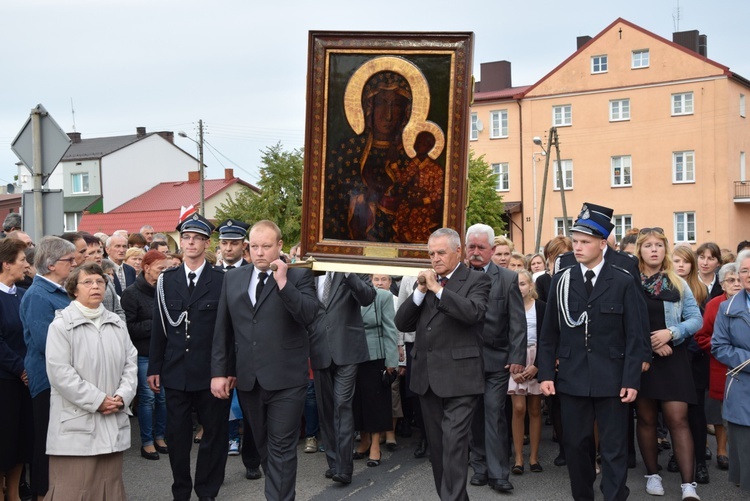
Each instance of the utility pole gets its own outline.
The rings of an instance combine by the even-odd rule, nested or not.
[[[33,177],[34,222],[34,235],[32,236],[38,243],[44,235],[43,218],[43,196],[42,191],[43,181],[42,154],[42,141],[41,120],[43,112],[46,116],[46,111],[42,111],[39,106],[31,110],[32,139]]]
[[[204,155],[204,135],[202,118],[200,119],[198,124],[199,132],[199,139],[198,143],[199,151],[199,167],[200,189],[200,215],[205,217],[205,192]]]
[[[561,193],[561,198],[564,224],[563,225],[564,236],[567,236],[567,214],[565,196],[565,187],[560,154],[559,143],[559,139],[556,127],[551,127],[549,133],[547,147],[546,151],[542,145],[542,149],[546,152],[545,161],[545,165],[538,223],[535,248],[535,252],[538,252],[540,248],[545,204],[547,183],[549,171],[549,165],[551,154],[551,147],[555,146],[557,157],[557,170],[556,174]],[[535,144],[541,145],[541,141],[535,138]]]

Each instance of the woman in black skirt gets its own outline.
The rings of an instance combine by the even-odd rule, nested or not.
[[[666,236],[661,228],[644,228],[640,232],[636,245],[636,254],[639,260],[643,290],[646,296],[651,336],[651,343],[654,356],[650,370],[643,373],[640,391],[636,402],[638,415],[637,428],[638,442],[647,471],[646,492],[653,495],[664,495],[661,478],[658,474],[656,420],[659,401],[670,434],[682,479],[682,499],[698,500],[693,480],[694,474],[694,446],[688,423],[688,404],[694,404],[696,397],[687,350],[686,341],[702,326],[702,319],[694,297],[686,283],[675,274]]]
[[[398,365],[397,332],[394,321],[395,313],[393,294],[389,290],[392,279],[387,275],[372,275],[372,282],[378,291],[375,301],[367,307],[362,307],[362,314],[370,357],[370,361],[359,364],[353,403],[354,428],[362,433],[359,448],[353,452],[353,459],[362,459],[368,457],[367,466],[376,467],[381,462],[380,436],[392,428],[392,411],[391,388],[392,379],[384,379],[384,372],[395,375],[395,371]]]

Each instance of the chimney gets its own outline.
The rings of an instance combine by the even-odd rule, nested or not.
[[[174,144],[174,132],[170,131],[160,131],[156,133],[166,140],[173,144]],[[145,127],[144,129],[144,134],[145,132]]]
[[[225,168],[224,171],[224,179],[227,181],[234,179],[235,175],[234,177],[233,169],[229,168]]]
[[[146,134],[146,127],[137,127],[136,130],[136,134],[138,138],[144,137]]]
[[[188,174],[188,182],[199,182],[200,180],[200,172],[198,171],[189,171]]]
[[[591,36],[578,36],[576,40],[577,42],[577,50],[581,49],[585,44],[589,42],[592,38]]]
[[[707,35],[701,35],[698,30],[689,30],[691,31],[677,32],[673,32],[673,42],[698,54],[707,58]]]
[[[476,83],[476,92],[489,92],[502,90],[512,87],[511,80],[511,63],[508,61],[494,61],[496,62],[482,63],[480,66],[480,81]]]
[[[81,133],[79,132],[69,132],[67,134],[72,142],[73,143],[80,143],[81,141]]]

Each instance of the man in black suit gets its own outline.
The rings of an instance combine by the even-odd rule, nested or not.
[[[538,380],[545,395],[559,394],[563,427],[562,441],[565,448],[573,498],[577,500],[594,500],[595,460],[592,456],[594,420],[598,423],[602,469],[601,489],[606,500],[623,500],[628,497],[627,478],[627,436],[628,403],[635,401],[640,384],[641,367],[643,360],[642,334],[637,296],[643,294],[626,271],[605,261],[602,254],[613,226],[606,214],[584,207],[571,231],[576,264],[557,273],[553,278],[540,340]]]
[[[369,360],[369,354],[360,307],[369,305],[375,300],[376,292],[368,276],[330,271],[317,279],[318,314],[310,328],[310,361],[313,371],[321,434],[325,445],[328,468],[324,476],[345,485],[351,483],[353,470],[353,440],[354,428],[352,404],[358,364]]]
[[[435,485],[441,500],[468,500],[466,489],[469,437],[472,418],[479,396],[485,392],[485,379],[482,355],[482,342],[483,321],[487,310],[491,285],[490,277],[486,274],[471,271],[461,263],[462,255],[460,237],[453,229],[441,228],[432,233],[428,241],[428,251],[433,269],[419,272],[416,289],[397,311],[395,322],[398,329],[403,332],[416,331],[415,342],[411,352],[412,361],[411,390],[419,395],[429,447]]]
[[[115,273],[114,278],[115,290],[120,297],[123,290],[135,282],[136,276],[136,272],[134,268],[124,262],[125,256],[127,249],[127,239],[119,235],[113,235],[107,239],[106,250],[108,257],[115,265]]]
[[[471,268],[487,274],[492,282],[490,296],[483,327],[484,395],[480,396],[471,428],[470,459],[474,474],[470,481],[472,485],[489,485],[495,490],[506,492],[514,489],[509,480],[508,422],[506,418],[505,405],[510,373],[522,373],[526,366],[527,344],[526,314],[516,272],[497,266],[491,259],[495,250],[493,229],[489,225],[475,224],[466,231],[466,258]]]
[[[169,446],[169,455],[173,478],[172,491],[175,500],[189,500],[193,486],[190,471],[190,453],[192,445],[192,408],[196,409],[204,431],[198,454],[194,487],[200,500],[211,500],[216,497],[224,478],[228,444],[229,400],[216,399],[211,392],[211,354],[220,293],[225,273],[211,266],[204,257],[214,226],[199,214],[191,214],[178,225],[184,260],[183,265],[165,270],[157,282],[149,360],[148,381],[152,390],[156,392],[166,389],[167,419],[166,439]]]
[[[221,264],[216,265],[216,269],[226,272],[250,264],[243,259],[243,251],[246,246],[245,241],[250,226],[244,222],[230,218],[219,224],[219,245],[221,252]],[[245,471],[245,478],[252,480],[260,479],[262,475],[260,471],[261,457],[254,440],[248,416],[244,412],[242,418],[244,433],[241,449],[241,455]],[[230,433],[233,425],[238,427],[237,421],[230,423]]]
[[[217,398],[229,399],[235,379],[243,415],[249,416],[253,435],[261,457],[261,463],[266,474],[265,494],[267,499],[292,501],[295,497],[297,455],[296,448],[307,389],[309,345],[307,327],[319,310],[311,270],[297,268],[291,269],[279,258],[283,244],[278,226],[270,221],[259,221],[252,228],[249,236],[252,265],[233,270],[226,274],[219,304],[219,311],[213,343],[211,390]],[[276,271],[271,271],[271,264],[276,265]]]

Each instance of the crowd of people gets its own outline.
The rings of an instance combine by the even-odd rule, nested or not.
[[[141,457],[148,462],[169,456],[175,500],[217,498],[224,478],[227,456],[241,455],[248,480],[264,479],[267,500],[295,498],[298,453],[325,453],[328,468],[321,474],[342,486],[352,484],[355,460],[378,468],[398,446],[397,438],[419,433],[414,457],[430,457],[437,495],[444,500],[468,499],[467,483],[510,493],[513,476],[545,471],[539,454],[545,414],[559,449],[553,465],[568,468],[573,499],[594,499],[593,483],[599,473],[605,499],[627,499],[627,470],[637,467],[636,442],[642,459],[645,492],[664,496],[658,453],[672,451],[665,469],[680,473],[683,500],[699,500],[698,485],[710,483],[707,461],[712,459],[741,490],[750,491],[750,242],[742,241],[734,252],[712,242],[672,245],[661,227],[631,229],[615,243],[610,208],[586,203],[568,235],[554,237],[541,252],[524,255],[486,224],[472,225],[463,236],[446,227],[433,232],[426,241],[431,267],[415,276],[364,275],[332,271],[315,275],[309,268],[291,265],[301,258],[297,243],[285,254],[281,232],[273,221],[246,222],[229,219],[217,225],[194,212],[181,216],[179,250],[171,252],[166,237],[147,225],[135,233],[95,234],[67,233],[33,242],[13,215],[6,222],[0,245],[0,402],[0,472],[6,499],[126,499],[122,453],[131,446],[131,418],[137,413]],[[200,443],[195,471],[191,473],[190,450]],[[708,448],[707,433],[716,434],[716,450]]]

